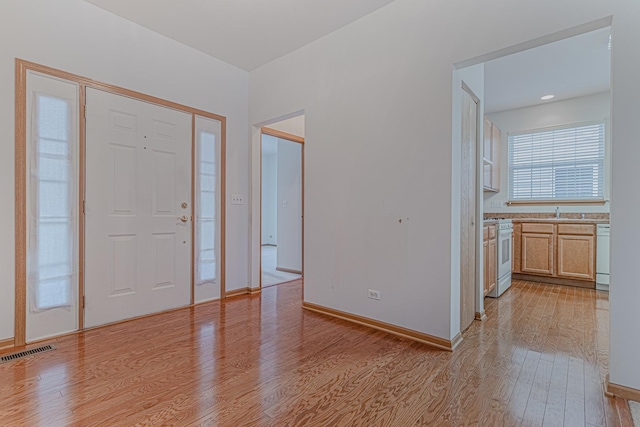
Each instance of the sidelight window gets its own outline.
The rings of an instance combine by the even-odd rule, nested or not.
[[[29,233],[29,282],[32,298],[31,309],[35,311],[72,305],[72,286],[75,282],[75,245],[74,241],[76,221],[74,205],[75,195],[74,187],[75,139],[73,128],[73,102],[66,99],[34,92],[31,126],[30,150]]]

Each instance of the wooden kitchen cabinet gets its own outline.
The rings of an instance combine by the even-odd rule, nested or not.
[[[528,223],[523,223],[521,230],[521,273],[552,276],[554,272],[554,224]]]
[[[501,134],[501,130],[485,117],[484,122],[483,160],[483,189],[486,191],[498,192],[500,187],[500,156]]]
[[[530,222],[514,223],[513,268],[514,277],[529,280],[535,280],[537,276],[544,282],[588,287],[595,286],[595,270],[596,224],[548,222]]]
[[[522,226],[521,223],[513,222],[513,233],[512,256],[512,273],[521,273],[521,230]]]
[[[557,277],[595,281],[595,225],[560,224],[558,227],[557,248]]]
[[[522,239],[522,252],[521,271],[524,273],[542,275],[553,275],[553,235],[526,233],[523,232],[521,237]]]
[[[497,284],[497,239],[494,235],[494,237],[489,239],[488,246],[489,277],[488,285],[486,286],[485,297],[489,292],[493,291]],[[493,228],[495,229],[495,225]]]
[[[484,266],[484,296],[485,296],[494,289],[497,284],[497,239],[496,226],[494,225],[484,226],[483,252]]]

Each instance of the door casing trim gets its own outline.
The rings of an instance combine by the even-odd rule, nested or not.
[[[302,137],[274,129],[267,127],[260,127],[260,161],[259,165],[260,187],[260,206],[259,245],[260,249],[259,254],[259,286],[256,290],[262,290],[262,277],[263,273],[262,264],[262,224],[263,220],[262,215],[262,188],[263,184],[262,179],[262,136],[267,135],[297,143],[301,145],[301,203],[302,221],[301,225],[302,229],[302,247],[301,252],[302,264],[302,270],[299,272],[304,279],[304,221],[305,193],[305,152],[304,147],[305,139]]]

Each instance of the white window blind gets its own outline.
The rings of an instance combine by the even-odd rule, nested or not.
[[[75,254],[74,233],[76,221],[74,207],[74,136],[72,128],[72,103],[68,100],[43,94],[35,94],[32,124],[30,154],[30,183],[29,271],[29,286],[33,295],[32,312],[59,307],[67,307],[72,305],[72,285],[75,281]]]
[[[198,175],[196,191],[196,253],[196,284],[200,285],[216,281],[216,238],[215,234],[216,228],[216,180],[217,176],[216,169],[216,134],[205,131],[198,131],[198,148],[197,171]]]
[[[604,161],[605,127],[604,122],[597,122],[509,135],[508,139],[509,191],[510,200],[516,201],[525,200],[602,200],[604,184]]]

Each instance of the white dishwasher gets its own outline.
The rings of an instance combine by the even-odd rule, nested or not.
[[[597,244],[596,263],[596,289],[608,291],[610,282],[609,278],[610,264],[610,224],[597,224],[597,239],[596,246]]]

